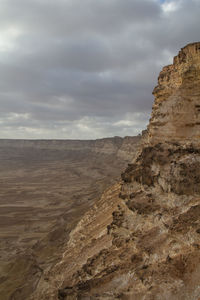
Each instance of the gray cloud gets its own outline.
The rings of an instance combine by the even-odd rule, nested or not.
[[[139,133],[147,124],[153,100],[151,93],[153,88],[156,84],[158,74],[162,66],[171,62],[173,57],[181,47],[190,42],[199,40],[199,24],[200,2],[196,0],[168,0],[164,1],[154,0],[95,0],[28,0],[0,0],[0,123],[1,137],[36,138],[95,138],[116,135],[133,135]]]

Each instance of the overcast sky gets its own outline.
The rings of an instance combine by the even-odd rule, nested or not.
[[[153,101],[152,91],[157,82],[158,74],[163,66],[172,62],[172,58],[176,55],[180,48],[191,42],[200,41],[200,0],[171,0],[167,1],[155,0],[0,0],[0,138],[34,138],[91,139],[119,135],[117,136],[135,135],[145,128],[149,120]]]

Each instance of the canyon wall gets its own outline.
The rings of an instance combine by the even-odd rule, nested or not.
[[[121,137],[117,137],[105,138],[93,140],[27,140],[17,139],[19,140],[11,139],[0,139],[0,148],[4,148],[13,149],[13,148],[20,149],[27,149],[32,148],[40,150],[55,150],[80,151],[85,151],[93,153],[99,153],[109,155],[115,155],[129,161],[132,156],[134,155],[135,151],[134,145],[138,144],[140,140],[140,136],[128,136],[123,138]]]

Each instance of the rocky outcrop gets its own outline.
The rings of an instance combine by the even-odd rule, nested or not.
[[[103,204],[97,207],[87,214],[72,234],[66,250],[61,261],[48,274],[48,283],[40,282],[36,291],[31,299],[88,299],[109,300],[113,299],[136,300],[200,300],[200,294],[200,166],[200,146],[199,142],[200,132],[199,110],[200,104],[200,43],[195,43],[184,47],[174,59],[173,65],[164,68],[158,79],[158,86],[154,89],[155,101],[146,137],[138,154],[122,175],[119,197],[115,194],[117,190],[112,188],[104,197]],[[109,207],[113,207],[114,203],[118,206],[112,212],[112,221]],[[107,233],[104,231],[107,225]]]

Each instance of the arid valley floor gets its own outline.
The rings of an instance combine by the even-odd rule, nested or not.
[[[34,288],[42,272],[56,262],[62,252],[62,248],[68,242],[68,235],[83,215],[95,202],[106,188],[118,180],[121,172],[134,152],[134,145],[139,141],[140,137],[122,139],[115,138],[92,141],[40,141],[0,140],[0,238],[1,242],[0,251],[0,299],[26,299]]]

